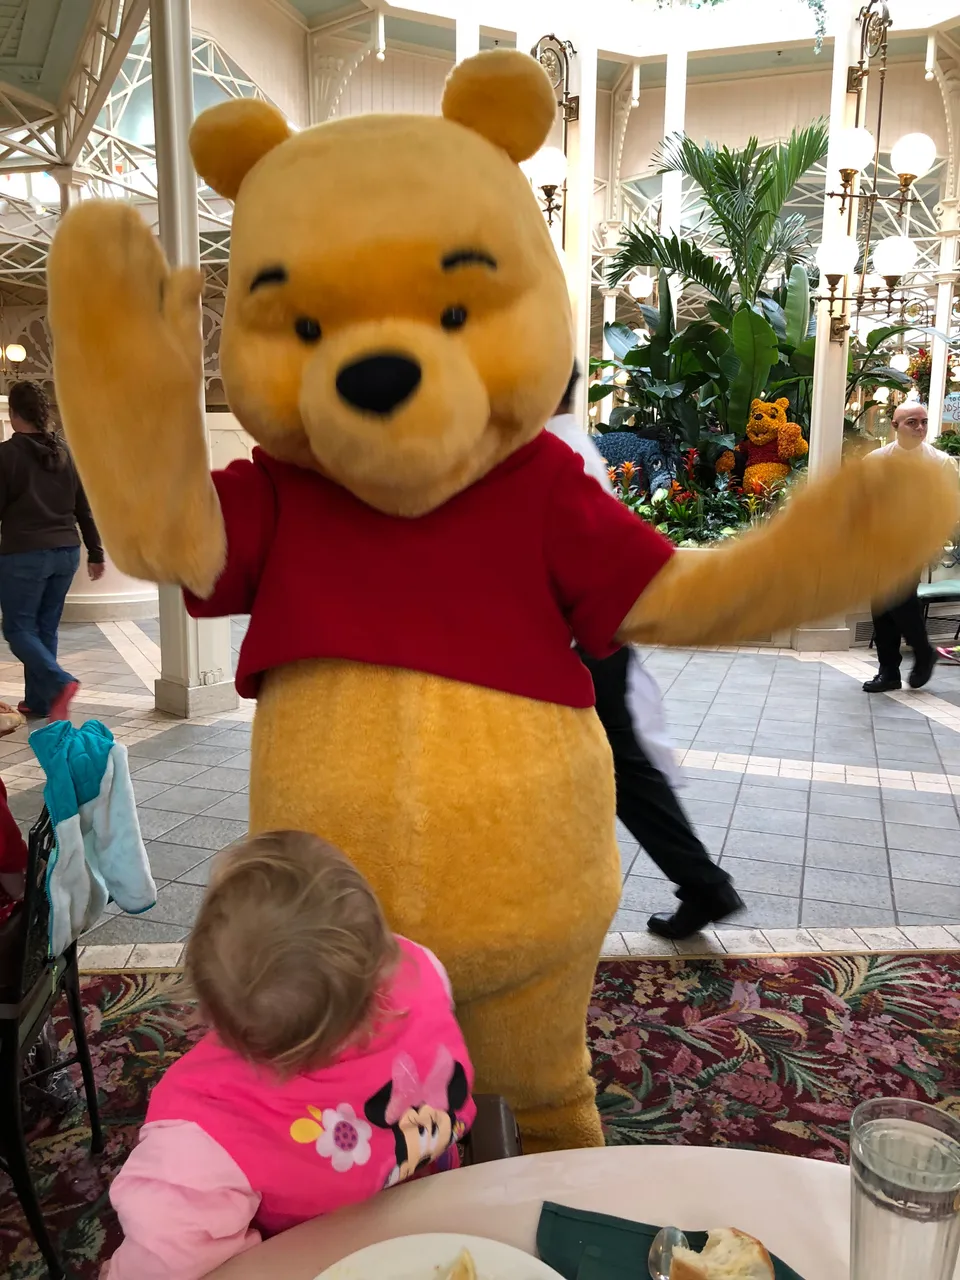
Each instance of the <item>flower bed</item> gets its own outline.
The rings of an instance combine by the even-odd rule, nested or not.
[[[608,473],[618,498],[676,545],[684,548],[708,546],[728,539],[765,517],[783,501],[789,482],[773,485],[761,495],[746,494],[734,475],[715,475],[705,484],[697,479],[697,450],[690,449],[684,456],[680,480],[674,480],[670,486],[650,493],[637,466],[629,461],[611,468]]]

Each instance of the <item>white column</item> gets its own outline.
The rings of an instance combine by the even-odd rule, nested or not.
[[[838,469],[841,462],[849,343],[846,334],[842,343],[830,341],[830,305],[820,301],[817,311],[817,328],[810,437],[809,470],[814,478]],[[853,124],[856,104],[855,95],[847,92],[848,67],[856,64],[859,56],[859,26],[856,20],[861,0],[834,0],[834,44],[830,123],[831,149],[828,153],[825,192],[841,190],[841,177],[832,154],[833,142],[841,130]],[[825,196],[823,227],[823,238],[846,235],[847,231],[847,213],[840,214],[839,201]],[[839,294],[850,294],[850,280],[843,278],[838,289]]]
[[[678,41],[668,51],[666,62],[666,78],[664,108],[664,138],[684,131],[686,98],[688,57],[686,47]],[[661,230],[664,235],[680,232],[682,215],[683,175],[678,173],[669,173],[662,176]]]
[[[960,214],[957,197],[943,199],[940,207],[941,239],[936,310],[934,327],[939,332],[950,336],[955,291],[957,280],[957,239],[960,234]],[[929,399],[930,439],[938,436],[942,429],[944,399],[947,385],[948,349],[944,340],[934,336],[932,340],[931,359],[931,382]]]
[[[688,57],[686,46],[682,36],[678,34],[678,38],[668,51],[666,63],[666,74],[664,112],[664,138],[684,131],[687,81]],[[660,223],[663,236],[682,233],[683,174],[678,173],[667,173],[662,176],[661,216]],[[682,290],[683,282],[678,276],[672,276],[670,280],[670,290],[675,313]]]
[[[595,172],[596,146],[598,54],[596,45],[584,29],[578,38],[573,36],[578,52],[574,60],[572,93],[579,94],[579,121],[570,124],[568,139],[568,168],[564,257],[574,316],[575,357],[583,373],[587,371],[590,357]],[[586,381],[584,376],[578,384],[575,410],[583,425],[588,425]]]
[[[458,16],[456,20],[456,60],[458,64],[480,51],[480,30],[479,23],[472,20],[467,16]]]
[[[196,178],[189,152],[188,133],[193,117],[190,0],[151,0],[150,13],[153,99],[157,152],[160,238],[172,265],[199,264],[199,233]],[[229,619],[195,620],[187,616],[179,588],[160,587],[161,677],[156,684],[156,708],[180,716],[204,715],[234,708],[239,704],[233,683]]]
[[[830,306],[822,301],[818,306],[810,439],[809,470],[812,478],[828,475],[841,466],[849,341],[846,333],[842,343],[830,341]],[[831,149],[827,158],[825,192],[840,190],[841,179],[832,152],[832,143],[839,131],[854,123],[856,96],[847,92],[847,70],[859,59],[859,27],[857,20],[862,0],[834,0],[833,11],[834,46],[830,124]],[[819,624],[795,629],[792,646],[799,651],[829,651],[849,648],[854,634],[844,616],[824,620]],[[839,202],[825,196],[823,238],[847,234],[847,215],[839,213]],[[844,278],[837,291],[841,294],[850,294],[849,281]]]

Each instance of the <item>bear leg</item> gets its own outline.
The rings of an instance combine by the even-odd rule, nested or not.
[[[459,1005],[456,1011],[476,1070],[476,1091],[503,1095],[515,1113],[521,1133],[524,1153],[604,1145],[590,1069],[591,1061],[585,1038],[586,1016],[598,958],[598,947],[583,949],[525,984]]]

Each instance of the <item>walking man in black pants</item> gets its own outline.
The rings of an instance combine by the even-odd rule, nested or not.
[[[900,599],[872,608],[872,617],[879,668],[878,674],[862,686],[867,693],[895,691],[901,689],[901,637],[913,651],[914,661],[908,682],[911,688],[920,689],[930,681],[938,655],[930,643],[922,608],[917,593],[918,583],[913,583]],[[946,456],[926,443],[929,414],[921,404],[903,404],[894,414],[895,441],[873,452],[870,457],[920,449],[946,466],[952,465]]]
[[[715,864],[695,832],[666,776],[651,763],[640,742],[628,707],[629,664],[635,658],[626,646],[607,659],[595,660],[582,653],[581,657],[593,677],[597,711],[613,753],[616,783],[617,816],[668,879],[676,885],[680,905],[675,912],[655,913],[648,922],[648,930],[666,939],[684,939],[744,907],[728,873]]]
[[[635,724],[630,708],[631,665],[640,663],[637,653],[625,646],[610,657],[599,661],[579,652],[594,681],[597,712],[612,748],[616,781],[617,816],[668,879],[676,885],[680,906],[673,912],[655,913],[648,922],[649,931],[667,939],[683,939],[743,908],[743,904],[728,874],[714,863],[685,815],[667,776],[653,762],[642,744],[643,729]],[[575,370],[556,416],[546,426],[583,457],[586,471],[610,491],[607,468],[595,445],[571,413],[571,403],[578,376]]]

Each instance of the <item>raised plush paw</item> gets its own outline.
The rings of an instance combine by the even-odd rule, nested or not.
[[[197,398],[202,374],[200,315],[201,273],[193,267],[171,272],[156,238],[137,211],[122,201],[85,201],[69,211],[60,224],[51,247],[48,268],[50,325],[54,336],[59,397],[72,391],[75,379],[71,361],[79,356],[95,381],[105,378],[116,388],[117,381],[134,385],[137,396],[147,391]]]
[[[960,484],[953,468],[921,456],[869,458],[845,467],[827,481],[807,486],[765,525],[716,549],[678,554],[663,568],[634,606],[618,633],[622,641],[676,644],[715,644],[749,640],[804,623],[822,621],[850,608],[895,595],[935,557],[960,523]]]
[[[222,521],[210,478],[202,408],[201,273],[192,267],[171,271],[151,230],[136,211],[122,201],[86,201],[67,213],[54,236],[48,264],[49,306],[58,401],[66,432],[107,548],[120,568],[134,576],[185,585],[202,595],[211,588],[225,553]]]

